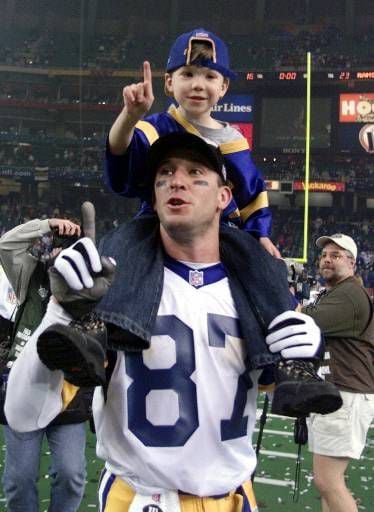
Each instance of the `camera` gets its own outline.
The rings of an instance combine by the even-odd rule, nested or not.
[[[76,235],[71,236],[65,235],[59,235],[58,230],[57,228],[53,229],[52,247],[54,248],[58,248],[65,249],[69,247],[77,241],[78,241],[79,237]]]
[[[284,260],[286,264],[288,272],[288,279],[289,287],[293,289],[293,293],[300,303],[303,303],[304,300],[308,301],[310,299],[310,295],[311,287],[317,283],[314,277],[307,274],[307,272],[302,263],[293,260],[289,258],[285,258]]]

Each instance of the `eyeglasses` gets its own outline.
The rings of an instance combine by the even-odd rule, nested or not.
[[[346,253],[333,252],[327,253],[329,252],[322,252],[320,256],[320,259],[323,259],[330,258],[335,261],[338,261],[344,257],[344,256],[348,258],[349,259],[353,259],[353,257]]]

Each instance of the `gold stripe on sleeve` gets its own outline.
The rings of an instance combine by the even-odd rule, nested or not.
[[[240,217],[240,212],[238,208],[236,208],[233,212],[229,214],[229,218],[231,219],[235,219]]]
[[[240,216],[243,222],[244,222],[256,211],[262,208],[268,207],[269,206],[268,195],[266,191],[263,191],[258,195],[256,199],[244,208],[240,210]]]
[[[136,128],[140,129],[145,135],[146,136],[149,143],[151,146],[159,137],[159,135],[157,131],[154,126],[150,123],[145,121],[138,121],[136,125]]]
[[[248,141],[244,138],[236,140],[220,144],[219,147],[220,150],[223,155],[228,154],[234,153],[246,150],[250,150],[249,149]]]

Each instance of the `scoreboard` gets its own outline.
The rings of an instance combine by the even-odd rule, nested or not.
[[[328,83],[336,83],[354,80],[355,81],[370,82],[374,83],[374,69],[350,70],[344,69],[346,70],[322,71],[312,71],[312,80]],[[240,76],[249,82],[263,83],[290,82],[299,83],[306,80],[307,75],[305,71],[285,70],[286,71],[267,72],[251,71],[249,71],[240,73]]]

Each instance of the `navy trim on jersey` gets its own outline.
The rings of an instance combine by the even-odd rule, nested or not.
[[[105,510],[108,497],[111,487],[117,475],[111,474],[106,483],[103,491],[102,492],[102,507],[101,512],[104,512]],[[104,477],[108,472],[105,468],[104,468],[103,472],[102,472],[100,480],[99,487],[100,489],[100,485]]]
[[[236,489],[236,493],[241,495],[243,498],[242,511],[240,512],[251,512],[251,510],[252,510],[250,505],[249,500],[243,487],[244,486],[240,486]]]
[[[167,255],[164,255],[164,264],[167,268],[181,277],[191,285],[197,288],[218,282],[228,276],[222,263],[220,263],[207,267],[199,269],[192,268],[179,261],[174,259]]]

